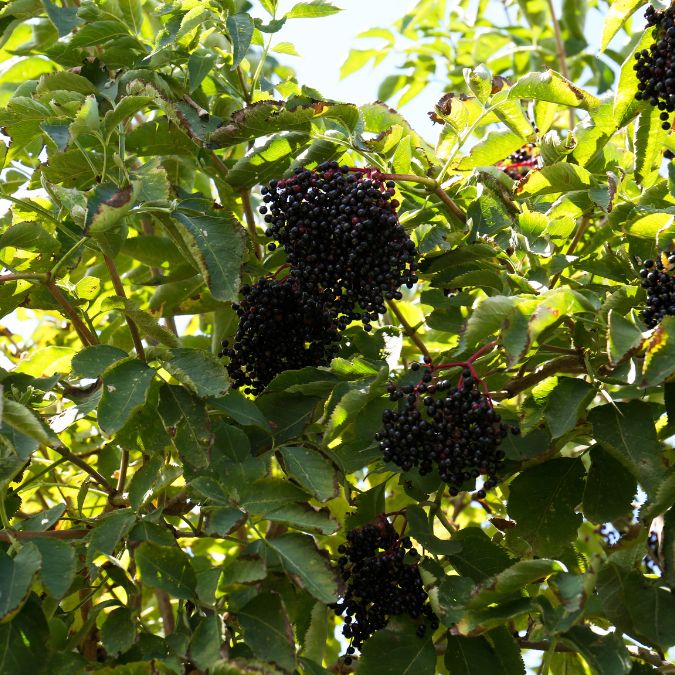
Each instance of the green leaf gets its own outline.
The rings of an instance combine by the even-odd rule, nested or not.
[[[136,520],[135,514],[129,509],[122,509],[111,512],[102,517],[97,521],[95,526],[87,536],[89,544],[87,550],[87,561],[91,562],[101,553],[107,555],[112,555],[118,544],[130,531]]]
[[[521,560],[495,576],[482,582],[474,591],[468,606],[472,608],[486,607],[494,603],[498,603],[515,596],[521,596],[524,588],[528,585],[547,578],[557,572],[565,572],[566,568],[556,560],[542,558],[534,560]]]
[[[165,591],[175,598],[186,600],[193,600],[196,590],[197,578],[190,562],[190,557],[178,547],[160,546],[147,542],[142,542],[135,551],[135,558],[143,583],[151,587],[160,589]]]
[[[294,107],[277,102],[264,101],[254,104],[234,113],[229,120],[211,134],[210,143],[215,147],[229,147],[247,141],[285,131],[291,131],[309,134],[311,122],[325,117],[340,121],[352,132],[359,121],[358,109],[354,105],[332,103],[317,101],[311,104]]]
[[[338,479],[336,470],[329,460],[317,451],[302,447],[285,447],[280,449],[280,453],[283,459],[286,472],[290,477],[298,481],[302,487],[309,491],[321,502],[326,502],[338,496]]]
[[[530,73],[520,78],[509,91],[509,98],[520,98],[541,100],[591,111],[601,103],[598,99],[580,88],[552,69],[541,73]]]
[[[120,190],[111,184],[97,186],[93,194],[87,201],[87,214],[85,228],[85,233],[92,234],[104,232],[115,226],[129,211],[134,204],[135,196],[135,187],[130,185]]]
[[[641,344],[642,340],[642,332],[633,322],[626,319],[613,309],[610,309],[608,316],[607,349],[610,358],[610,362],[614,365],[618,363],[630,352]]]
[[[537,555],[548,556],[559,554],[567,543],[574,540],[583,517],[575,511],[583,496],[585,472],[581,459],[556,458],[545,463],[525,470],[518,475],[511,484],[507,512],[517,523],[516,533],[530,545]]]
[[[479,583],[487,578],[495,576],[512,565],[513,561],[502,547],[492,542],[486,533],[478,527],[467,527],[454,534],[452,542],[461,545],[461,551],[449,555],[448,558],[455,569],[460,575],[468,577]]]
[[[122,350],[110,345],[94,345],[96,346],[87,347],[74,356],[71,363],[74,374],[78,375],[84,378],[98,378],[104,371],[115,363],[128,357],[128,354]]]
[[[583,498],[583,508],[585,516],[594,523],[603,523],[613,521],[631,512],[633,499],[637,491],[637,483],[635,478],[624,466],[598,444],[590,449],[591,466],[589,471]]]
[[[588,418],[592,425],[595,439],[633,474],[648,495],[653,496],[663,474],[663,466],[660,459],[662,451],[657,438],[649,404],[638,401],[629,402],[600,406],[590,411]]]
[[[609,43],[629,17],[643,4],[642,0],[615,0],[611,4],[606,16],[605,17],[600,48],[602,52],[606,49]]]
[[[644,111],[639,115],[635,129],[634,150],[635,161],[634,168],[636,179],[646,186],[652,185],[658,177],[658,171],[661,164],[664,144],[669,131],[662,128],[662,122],[659,109],[655,107],[649,106],[649,110]]]
[[[231,68],[232,70],[236,69],[245,57],[252,40],[254,29],[254,24],[249,14],[242,13],[228,15],[226,22],[227,29],[232,43],[233,53],[233,62]]]
[[[247,514],[238,509],[230,507],[218,507],[207,510],[207,520],[205,529],[206,533],[212,536],[224,537],[240,527],[247,519]]]
[[[295,667],[295,654],[293,633],[286,608],[279,596],[269,592],[259,594],[252,600],[235,613],[244,632],[245,641],[258,658],[277,664],[287,672],[293,671]]]
[[[592,183],[592,177],[589,171],[577,165],[564,162],[545,166],[540,169],[531,171],[527,176],[516,185],[515,194],[522,197],[532,197],[550,194],[556,194],[578,190],[588,190]]]
[[[75,578],[76,568],[76,560],[74,548],[67,542],[49,538],[36,538],[33,542],[39,551],[42,559],[40,578],[43,585],[49,594],[53,597],[59,599],[66,595]]]
[[[49,644],[50,637],[48,625],[38,600],[33,595],[23,607],[22,611],[9,622],[0,623],[0,644],[5,645],[0,652],[0,672],[10,674],[39,672],[51,658],[49,650],[45,647]]]
[[[295,503],[283,506],[268,513],[265,517],[271,521],[285,523],[296,529],[311,533],[313,532],[321,534],[334,534],[338,529],[338,523],[332,518],[327,510],[319,510],[307,504],[299,504]]]
[[[36,417],[29,409],[13,400],[4,397],[0,406],[0,411],[2,422],[10,427],[44,445],[56,445],[60,444],[58,437]]]
[[[223,210],[213,214],[200,214],[191,210],[178,210],[172,213],[182,235],[201,271],[214,298],[226,302],[233,302],[237,300],[240,280],[240,274],[245,245],[245,235],[242,226],[229,211]]]
[[[163,358],[163,367],[180,382],[188,387],[198,396],[204,398],[211,396],[219,397],[224,395],[228,388],[229,384],[224,365],[215,355],[200,349],[178,348],[169,351]]]
[[[56,28],[60,38],[64,37],[70,34],[73,29],[83,21],[77,15],[77,7],[60,7],[49,0],[42,0],[49,18]]]
[[[15,615],[21,608],[27,599],[34,576],[40,570],[42,563],[40,552],[34,544],[29,542],[23,544],[20,551],[12,558],[3,551],[0,551],[0,620],[6,621]]]
[[[241,505],[248,513],[263,516],[272,512],[293,502],[305,501],[307,497],[306,493],[299,487],[285,480],[277,478],[264,478],[253,483],[239,486],[241,494]]]
[[[341,9],[323,0],[313,0],[310,2],[301,2],[296,4],[286,15],[287,18],[314,18],[328,16],[342,11]]]
[[[556,386],[548,397],[545,409],[545,419],[554,439],[562,436],[576,427],[579,418],[585,410],[586,406],[593,398],[595,394],[595,388],[585,380],[566,377],[560,377]]]
[[[431,553],[439,555],[452,555],[461,552],[461,544],[455,541],[443,540],[435,535],[425,513],[421,507],[414,505],[407,506],[406,513],[410,530],[410,535],[415,539],[427,550]]]
[[[98,421],[102,429],[108,434],[113,434],[121,429],[132,416],[145,405],[155,371],[147,366],[144,362],[134,359],[128,359],[116,363],[106,370],[103,376],[103,392],[98,409]]]
[[[245,426],[256,426],[264,429],[268,429],[268,423],[264,416],[254,402],[246,398],[243,394],[236,390],[231,390],[227,395],[216,402],[211,400],[211,403],[224,412],[235,421],[239,424]]]
[[[103,121],[103,129],[108,134],[113,133],[118,125],[123,124],[126,120],[142,110],[147,106],[153,102],[153,97],[142,95],[132,95],[122,98],[116,106],[105,114]]]
[[[581,653],[588,664],[593,668],[593,672],[599,675],[626,675],[630,672],[632,664],[629,654],[621,637],[615,633],[604,636],[599,635],[586,626],[574,626],[561,639],[569,643]]]
[[[520,649],[512,636],[498,629],[483,636],[472,638],[468,637],[448,636],[445,660],[445,665],[453,675],[482,675],[486,673],[498,675],[524,675],[525,669],[520,653]]]
[[[415,627],[410,619],[397,619],[391,621],[385,629],[376,632],[365,644],[363,648],[358,670],[360,675],[425,675],[434,675],[436,663],[436,653],[429,632],[426,638],[420,639],[415,633]]]
[[[127,651],[133,644],[136,638],[136,627],[132,610],[126,607],[118,607],[108,614],[101,628],[101,640],[107,652],[112,655],[117,655]]]
[[[337,594],[337,582],[334,572],[328,563],[319,553],[312,537],[300,534],[292,533],[278,538],[264,540],[266,545],[278,555],[285,571],[300,587],[305,589],[318,600],[327,604],[336,602]]]
[[[221,623],[217,614],[213,613],[209,613],[200,622],[194,631],[190,644],[190,652],[192,659],[198,668],[204,671],[208,671],[220,658],[220,654],[222,639]]]
[[[70,42],[70,46],[80,48],[87,47],[100,46],[111,40],[126,36],[128,36],[128,31],[124,24],[115,20],[109,20],[105,21],[95,21],[90,23],[86,23],[73,37]]]
[[[646,355],[643,365],[643,376],[642,387],[653,387],[661,384],[675,372],[675,317],[665,316],[653,332],[647,343]]]

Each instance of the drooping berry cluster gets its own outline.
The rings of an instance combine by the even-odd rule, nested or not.
[[[291,178],[271,181],[268,188],[262,189],[264,204],[260,209],[267,224],[266,235],[275,241],[268,246],[273,250],[280,243],[292,267],[290,275],[311,293],[323,293],[339,316],[340,327],[344,328],[351,321],[362,321],[365,330],[371,330],[371,322],[385,312],[385,299],[401,299],[400,285],[411,287],[416,281],[415,246],[399,222],[393,181],[384,182],[379,173],[365,169],[355,171],[331,161],[323,164],[313,171],[299,168]]]
[[[385,461],[392,462],[405,471],[418,468],[421,475],[430,473],[436,464],[442,480],[450,486],[450,493],[455,496],[467,481],[473,481],[480,475],[487,475],[484,487],[475,494],[479,498],[485,498],[485,491],[497,485],[497,474],[503,463],[505,455],[499,447],[508,432],[508,427],[494,409],[490,397],[481,391],[481,384],[472,368],[465,368],[457,385],[453,387],[447,379],[435,380],[432,368],[427,368],[420,383],[416,386],[409,385],[401,387],[394,384],[389,385],[390,399],[394,401],[405,399],[405,404],[398,410],[386,410],[383,415],[383,429],[376,435]],[[515,426],[512,433],[520,433]]]
[[[638,91],[635,99],[647,101],[653,106],[657,106],[662,111],[660,117],[663,122],[663,129],[671,129],[670,115],[675,109],[675,9],[672,5],[665,10],[659,11],[649,4],[645,13],[647,21],[647,28],[653,27],[654,41],[648,49],[637,52],[634,67],[638,80]]]
[[[278,374],[286,370],[312,366],[327,365],[338,349],[339,335],[335,321],[326,311],[320,297],[313,296],[305,292],[289,277],[279,280],[272,277],[264,277],[252,286],[244,286],[241,291],[243,298],[242,303],[233,306],[239,318],[238,329],[231,349],[225,341],[220,356],[226,356],[230,358],[227,368],[234,388],[247,387],[246,393],[258,394]]]
[[[512,153],[507,159],[501,161],[496,165],[500,168],[513,180],[518,181],[528,174],[531,170],[539,165],[539,157],[536,145],[532,143],[529,143],[524,145],[519,149]]]
[[[374,522],[348,532],[346,544],[339,547],[338,567],[345,586],[344,595],[340,603],[333,606],[335,613],[344,617],[343,636],[350,641],[345,663],[351,663],[351,657],[375,631],[385,627],[392,616],[407,615],[418,622],[417,635],[423,638],[429,625],[432,631],[439,627],[438,620],[430,605],[419,570],[419,555],[408,537],[400,537],[390,521],[383,514]]]
[[[649,259],[644,262],[644,267],[639,271],[642,278],[641,286],[647,290],[647,307],[642,313],[642,317],[649,328],[653,328],[666,316],[675,316],[675,277],[673,273],[675,269],[675,254],[664,254],[655,260]]]

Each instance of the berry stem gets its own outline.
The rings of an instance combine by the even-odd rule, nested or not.
[[[494,347],[498,345],[498,340],[493,340],[485,345],[469,358],[466,362],[470,364],[473,363],[487,352]]]
[[[395,300],[387,301],[388,305],[397,318],[404,330],[406,334],[414,343],[429,363],[433,360],[430,352],[416,331],[408,322],[398,306]]]
[[[248,230],[252,240],[255,255],[258,260],[262,260],[262,250],[260,245],[256,243],[255,239],[256,237],[256,226],[254,214],[252,208],[250,197],[250,192],[247,190],[242,190],[240,194],[242,201],[243,208]]]

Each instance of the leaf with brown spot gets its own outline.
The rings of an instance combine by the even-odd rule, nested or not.
[[[87,215],[85,223],[85,233],[93,234],[107,231],[116,225],[129,211],[133,206],[137,190],[137,185],[129,185],[121,189],[111,184],[104,184],[96,187],[87,202]]]

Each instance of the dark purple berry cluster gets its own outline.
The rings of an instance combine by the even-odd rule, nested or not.
[[[259,209],[267,225],[266,235],[275,241],[268,246],[272,251],[280,243],[292,268],[290,274],[310,293],[322,293],[330,300],[331,308],[339,317],[339,326],[344,329],[351,321],[362,321],[365,331],[371,330],[371,323],[386,311],[385,300],[401,299],[400,286],[412,287],[417,280],[414,244],[399,222],[393,181],[385,182],[370,170],[356,171],[332,162],[322,164],[312,171],[298,167],[291,178],[271,181],[269,187],[262,190],[264,205]]]
[[[647,307],[642,313],[642,317],[649,328],[653,328],[666,316],[675,316],[675,277],[673,273],[675,266],[675,254],[663,254],[655,260],[649,259],[644,262],[644,267],[639,271],[642,278],[641,286],[647,290]]]
[[[419,570],[419,555],[408,537],[401,537],[385,516],[381,516],[374,522],[348,532],[347,543],[337,548],[340,555],[338,565],[345,589],[342,601],[333,606],[334,611],[344,619],[343,635],[350,643],[345,661],[348,666],[351,662],[351,657],[373,633],[385,627],[392,616],[408,615],[417,622],[417,635],[423,638],[429,626],[432,631],[438,628],[439,622],[430,605]]]
[[[455,496],[467,481],[474,480],[480,475],[488,476],[483,487],[475,496],[484,499],[486,490],[497,485],[497,474],[503,463],[505,455],[499,447],[508,432],[509,427],[501,421],[501,417],[493,408],[491,399],[481,391],[480,384],[470,369],[465,369],[456,387],[445,379],[434,381],[432,370],[428,368],[417,386],[408,385],[401,387],[391,383],[388,389],[392,401],[405,400],[400,410],[386,410],[383,415],[383,429],[376,434],[385,461],[392,462],[405,471],[418,468],[421,475],[430,473],[436,464],[442,480],[450,486],[450,493]],[[512,433],[520,433],[515,426]]]
[[[660,11],[649,5],[645,13],[647,21],[647,28],[653,27],[654,42],[647,49],[637,52],[634,67],[638,80],[638,91],[635,99],[647,101],[653,106],[657,106],[661,112],[661,117],[663,129],[671,129],[670,115],[675,109],[675,9],[672,5],[665,10]]]
[[[532,143],[527,143],[510,155],[507,159],[502,161],[497,164],[512,180],[517,181],[521,179],[525,176],[533,169],[538,167],[539,163],[539,156],[536,145]]]
[[[235,388],[246,387],[245,393],[259,394],[276,375],[286,370],[328,364],[337,351],[340,337],[335,321],[326,311],[320,297],[306,293],[289,277],[279,280],[272,277],[264,277],[252,286],[244,286],[241,290],[243,297],[242,303],[233,306],[239,318],[239,323],[232,347],[225,341],[220,355],[229,357],[227,369]]]

